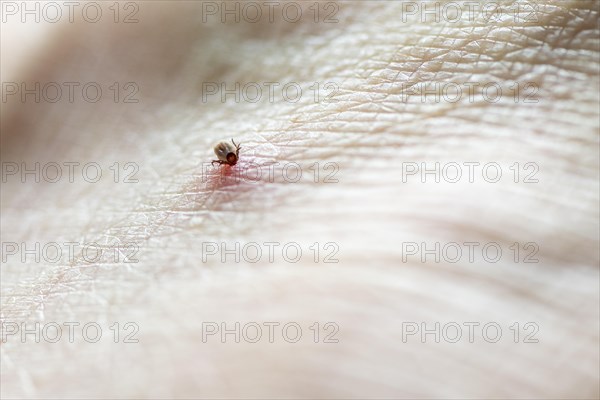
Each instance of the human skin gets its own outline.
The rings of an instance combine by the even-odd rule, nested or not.
[[[338,23],[289,22],[234,23],[202,22],[200,2],[141,2],[137,24],[116,24],[108,18],[95,25],[83,22],[47,27],[45,45],[17,59],[20,37],[2,32],[3,81],[100,82],[105,89],[114,83],[136,82],[139,102],[23,102],[14,96],[2,103],[1,162],[96,162],[104,168],[100,182],[38,183],[11,178],[2,183],[2,242],[70,242],[125,243],[138,246],[137,263],[88,262],[79,255],[72,262],[48,263],[12,257],[2,264],[2,323],[98,322],[106,335],[99,343],[21,340],[17,334],[1,344],[1,397],[5,398],[599,398],[599,350],[599,54],[598,1],[539,1],[535,21],[511,17],[437,22],[406,18],[401,2],[339,2]],[[267,82],[311,84],[336,82],[335,102],[317,101],[308,89],[296,104],[281,98],[222,102],[218,94],[203,101],[207,82]],[[483,100],[422,102],[418,94],[406,99],[406,86],[449,82],[496,82],[505,89],[516,82],[535,84],[537,102],[514,101],[512,93],[495,103]],[[402,177],[402,162],[462,162],[499,163],[510,179],[452,183]],[[298,242],[307,255],[295,264],[278,257],[273,262],[221,261],[217,256],[202,260],[202,243],[271,242]],[[507,255],[497,262],[404,259],[402,243],[498,243]],[[203,323],[298,323],[303,329],[302,341],[290,343],[276,336],[274,342],[221,341],[218,335],[203,340]],[[406,323],[498,323],[503,329],[502,340],[490,344],[478,334],[472,344],[464,338],[457,343],[401,336]],[[258,182],[231,175],[252,165],[276,162],[301,164],[304,178],[298,183],[264,173]],[[232,137],[243,145],[237,166],[204,167],[214,158],[213,145]],[[137,323],[139,343],[112,343],[112,323]],[[313,182],[310,165],[334,162],[339,166],[336,183]],[[336,242],[338,263],[313,262],[309,245]],[[339,343],[314,343],[310,325],[335,322]],[[514,242],[537,244],[536,263],[515,262],[509,249]],[[113,162],[138,164],[137,183],[113,182]],[[508,165],[537,164],[537,183],[514,182]],[[536,323],[538,343],[513,342],[513,323]]]

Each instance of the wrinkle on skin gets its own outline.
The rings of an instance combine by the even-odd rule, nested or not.
[[[2,160],[47,159],[49,137],[55,141],[53,157],[98,160],[140,160],[140,183],[126,188],[107,183],[90,187],[2,186],[3,236],[29,238],[20,226],[22,198],[36,193],[27,206],[56,208],[61,216],[73,212],[61,199],[75,199],[80,216],[66,225],[36,213],[39,237],[74,236],[91,241],[133,243],[140,245],[140,264],[87,264],[80,258],[72,265],[40,266],[3,265],[2,317],[8,321],[63,320],[139,321],[144,345],[119,347],[120,357],[103,345],[87,348],[11,342],[2,345],[3,395],[51,396],[80,397],[92,388],[100,396],[225,396],[276,397],[288,392],[297,397],[367,397],[435,397],[450,395],[480,397],[598,397],[598,329],[588,321],[597,321],[598,307],[598,54],[597,2],[548,2],[538,23],[399,24],[399,4],[351,2],[339,9],[341,23],[313,34],[306,27],[286,28],[286,35],[272,39],[268,25],[199,27],[190,4],[152,5],[146,23],[156,31],[146,38],[136,25],[125,41],[121,31],[83,32],[116,70],[103,70],[88,50],[77,49],[54,72],[59,82],[74,73],[83,80],[128,80],[132,70],[143,91],[139,105],[110,104],[101,112],[87,104],[23,107],[3,128]],[[268,345],[210,346],[197,342],[201,321],[252,321],[338,321],[343,337],[338,347]],[[539,346],[490,345],[399,345],[399,321],[499,321],[505,326],[533,318],[544,332]],[[244,146],[239,168],[250,162],[300,162],[303,166],[335,160],[340,166],[339,184],[286,184],[282,179],[253,183],[217,178],[214,171],[203,183],[201,161],[210,162],[214,142],[232,136]],[[340,245],[340,265],[302,263],[294,265],[199,263],[199,245],[204,241],[337,241]],[[502,183],[470,185],[402,183],[399,162],[420,161],[539,162],[541,184],[529,186]],[[495,241],[507,248],[513,242],[538,241],[540,265],[501,263],[496,265],[399,263],[401,241]],[[338,82],[337,103],[314,103],[309,95],[297,103],[200,103],[202,81]],[[533,81],[540,87],[538,104],[468,102],[431,104],[414,97],[401,100],[410,84]],[[29,146],[16,136],[4,140],[34,110],[37,118],[25,131]],[[169,9],[165,25],[179,28],[166,37],[151,23]],[[51,359],[73,359],[50,380]],[[132,40],[144,45],[135,58],[122,57]]]

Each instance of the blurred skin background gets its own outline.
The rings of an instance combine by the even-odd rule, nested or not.
[[[2,1],[1,62],[2,75],[1,156],[2,297],[1,394],[5,398],[599,398],[599,34],[597,1],[539,1],[529,2],[502,1],[499,10],[478,17],[423,14],[423,2],[372,1],[300,2],[303,17],[292,23],[281,15],[286,2],[274,6],[272,23],[262,2],[263,17],[254,23],[240,14],[222,19],[222,2],[161,1],[101,2],[102,18],[91,24],[76,7],[72,23],[65,12],[58,23],[26,18]],[[264,255],[258,262],[206,255],[206,243],[226,243],[228,250],[252,242],[299,243],[304,255],[298,262],[289,262],[276,249],[273,263]],[[74,242],[121,247],[119,263],[111,254],[89,263],[82,253],[56,262],[23,255],[22,245]],[[481,87],[455,101],[424,99],[419,86],[495,82],[505,93],[497,102],[484,98]],[[407,166],[479,162],[473,183],[465,177],[455,183],[408,171]],[[405,244],[425,242],[427,247],[478,242],[475,259],[427,256]],[[209,167],[215,143],[233,138],[242,144],[239,165]],[[38,323],[63,325],[63,337],[55,343],[6,330]],[[57,182],[7,172],[11,166],[34,168],[35,163],[63,165],[63,177]],[[263,337],[256,342],[221,333],[222,322],[231,331],[236,323],[261,325]],[[53,103],[54,91],[22,97],[21,84],[56,82],[63,96]],[[222,100],[221,82],[229,89],[255,82],[264,90],[256,102],[238,91]],[[82,339],[80,327],[91,321],[102,327],[103,337],[94,344]],[[500,164],[504,178],[493,184],[481,177],[481,164]],[[255,165],[273,165],[273,179],[266,171],[257,179],[241,179],[231,171],[256,170]],[[281,327],[288,322],[302,327],[302,338],[295,343],[282,339]],[[99,164],[103,176],[93,183],[81,178],[81,165]],[[485,243],[500,245],[504,255],[493,263],[480,255]],[[491,321],[503,329],[497,342],[485,340],[480,328]],[[461,326],[463,338],[451,344],[452,329],[421,336],[424,328]],[[81,89],[90,81],[103,90],[99,102],[88,101]],[[303,177],[294,183],[281,174],[286,164],[300,164]],[[292,101],[280,89],[291,82],[302,87],[302,95]],[[80,323],[71,344],[64,322]],[[70,183],[64,163],[80,163]],[[322,262],[333,242],[337,263]],[[71,102],[64,82],[77,82]],[[278,323],[271,343],[265,323]],[[471,344],[466,323],[478,324]],[[309,247],[317,241],[320,247],[318,263]],[[132,248],[136,262],[122,262]],[[123,342],[134,329],[137,343]],[[270,98],[265,82],[277,83]],[[524,181],[535,168],[535,182]],[[335,182],[323,179],[335,170]]]

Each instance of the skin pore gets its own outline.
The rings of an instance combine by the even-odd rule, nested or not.
[[[333,23],[323,22],[330,11],[323,3],[317,24],[307,2],[301,21],[221,22],[219,16],[204,16],[201,2],[139,2],[138,23],[123,24],[106,17],[95,25],[84,21],[44,26],[43,41],[20,47],[19,24],[2,27],[2,82],[80,82],[73,102],[23,101],[17,95],[2,103],[2,163],[79,162],[71,184],[66,175],[57,183],[10,177],[1,183],[2,242],[123,244],[120,262],[113,262],[114,252],[91,263],[79,252],[70,260],[54,263],[13,256],[2,262],[2,322],[32,323],[98,322],[106,336],[100,341],[22,342],[18,335],[0,344],[2,397],[129,398],[227,398],[598,398],[599,234],[598,224],[599,42],[598,1],[538,1],[534,19],[524,6],[521,13],[437,21],[410,14],[400,1],[338,1]],[[503,339],[491,344],[481,338],[422,343],[418,334],[402,341],[405,323],[498,323],[503,329]],[[298,343],[263,338],[256,343],[215,335],[203,341],[205,322],[259,324],[296,322],[304,330]],[[479,257],[472,263],[465,254],[458,262],[406,255],[405,243],[460,243],[498,243],[505,255],[496,263]],[[456,183],[403,173],[406,163],[480,163],[471,184],[466,176]],[[265,253],[257,263],[205,255],[206,242],[234,248],[236,244],[280,242],[272,263]],[[232,138],[243,146],[237,166],[210,166],[215,143]],[[458,100],[423,98],[424,85],[441,85],[457,83],[465,92]],[[136,323],[138,343],[114,343],[111,324]],[[517,321],[524,336],[523,324],[535,322],[537,343],[514,342],[511,327]],[[104,89],[101,102],[82,101],[80,86],[94,81]],[[501,164],[504,178],[493,184],[481,178],[482,164]],[[252,91],[222,96],[222,81],[228,89],[256,82],[263,94],[256,102]],[[81,165],[93,162],[101,167],[103,177],[93,184],[81,178]],[[292,241],[301,247],[304,255],[297,263],[284,259],[279,249]],[[296,183],[282,171],[290,163],[298,163],[303,175]],[[328,322],[337,324],[336,343],[323,343]],[[482,86],[502,87],[502,97],[492,102]],[[135,263],[122,262],[129,248],[136,248]],[[533,243],[535,263],[522,262],[532,252],[524,244]],[[319,343],[313,342],[313,323],[319,322]],[[507,1],[506,9],[533,3]],[[322,262],[336,247],[335,263]],[[319,263],[310,246],[319,242]],[[523,182],[536,167],[535,182]],[[511,245],[521,248],[516,263]],[[468,92],[466,83],[481,83]],[[234,172],[249,170],[244,179]],[[296,101],[295,85],[303,89]],[[265,166],[257,177],[255,165]]]

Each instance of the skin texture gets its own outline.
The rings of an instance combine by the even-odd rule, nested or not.
[[[2,32],[2,81],[99,82],[105,90],[116,81],[137,83],[139,103],[104,101],[22,102],[14,99],[2,104],[1,162],[98,162],[104,169],[100,182],[23,183],[15,178],[2,183],[2,242],[63,242],[132,243],[139,247],[138,263],[87,262],[79,255],[69,262],[52,263],[12,258],[2,263],[2,322],[99,322],[106,336],[97,343],[59,341],[55,344],[10,338],[0,345],[2,398],[283,398],[599,398],[599,71],[598,1],[540,1],[536,21],[502,18],[434,22],[403,16],[402,2],[339,2],[338,23],[315,23],[308,17],[293,25],[279,18],[276,23],[221,23],[216,17],[203,24],[200,2],[141,2],[137,24],[116,24],[108,17],[99,23],[45,24],[43,46],[27,38],[20,47],[19,24],[7,25]],[[449,82],[496,82],[506,90],[515,82],[535,83],[537,102],[513,101],[512,93],[495,103],[481,100],[422,102],[420,96],[405,97],[407,86]],[[498,162],[509,179],[454,183],[402,179],[402,162],[471,162]],[[202,243],[298,242],[306,255],[298,262],[237,262],[202,258]],[[418,256],[403,260],[402,242],[496,242],[507,254],[499,261],[421,262]],[[477,335],[474,342],[421,342],[418,335],[402,341],[402,323],[497,322],[503,329],[502,341],[490,344]],[[202,342],[202,322],[233,323],[297,322],[305,333],[297,344],[282,340],[234,343],[230,334],[225,344],[215,335]],[[202,101],[204,83],[297,82],[306,90],[298,103],[264,96],[259,102],[222,100],[218,94]],[[237,168],[279,162],[271,181],[265,172],[257,182],[240,179],[226,165],[208,169],[215,143],[232,138],[243,145]],[[315,263],[308,247],[313,243],[336,242],[338,263]],[[136,322],[138,343],[112,343],[110,324]],[[538,343],[513,343],[512,323],[536,322]],[[538,183],[514,183],[509,165],[536,162]],[[310,325],[336,322],[338,343],[313,343]],[[139,164],[138,183],[113,182],[113,162]],[[311,164],[333,162],[339,166],[335,183],[313,182]],[[513,262],[510,245],[536,242],[538,263]],[[316,101],[308,86],[336,82],[335,102]],[[295,161],[303,167],[303,178],[295,184],[281,177],[282,164]]]

